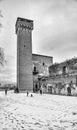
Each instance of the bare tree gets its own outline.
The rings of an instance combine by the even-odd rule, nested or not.
[[[1,10],[0,11],[0,29],[2,27],[1,20],[1,19],[3,16]]]
[[[0,65],[2,65],[3,66],[5,62],[5,59],[4,52],[3,48],[0,47]],[[1,10],[0,11],[0,29],[2,27],[1,20],[1,19],[3,16]]]
[[[6,62],[4,52],[3,48],[0,48],[0,65],[3,66],[4,66],[4,65]]]

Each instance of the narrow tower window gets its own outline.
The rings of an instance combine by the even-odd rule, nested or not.
[[[43,63],[43,67],[45,65],[44,61]]]

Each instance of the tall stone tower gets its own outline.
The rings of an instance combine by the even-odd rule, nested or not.
[[[32,69],[32,35],[33,25],[33,21],[31,20],[21,18],[17,18],[16,25],[17,42],[17,85],[19,89],[20,93],[22,91],[28,91],[26,90],[30,91],[33,90],[33,84]]]

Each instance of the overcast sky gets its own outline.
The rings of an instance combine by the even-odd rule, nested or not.
[[[16,79],[16,49],[17,41],[15,31],[15,25],[17,17],[21,17],[29,19],[34,20],[34,29],[32,33],[32,41],[33,49],[32,47],[33,53],[34,53],[46,55],[53,56],[53,61],[56,62],[60,62],[66,59],[67,59],[71,58],[75,56],[77,57],[77,0],[0,0],[0,8],[2,11],[3,18],[1,20],[3,28],[0,30],[0,46],[3,47],[8,61],[7,66],[3,69],[1,69],[0,76],[1,79],[5,78],[7,80],[15,81]]]

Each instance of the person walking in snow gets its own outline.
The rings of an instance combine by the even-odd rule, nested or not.
[[[5,95],[7,95],[7,89],[5,89]]]
[[[67,86],[67,92],[69,97],[71,94],[71,85],[69,84],[68,88]]]
[[[27,90],[27,96],[28,98],[29,93]]]
[[[43,92],[42,91],[42,86],[41,84],[40,91],[41,96]]]

